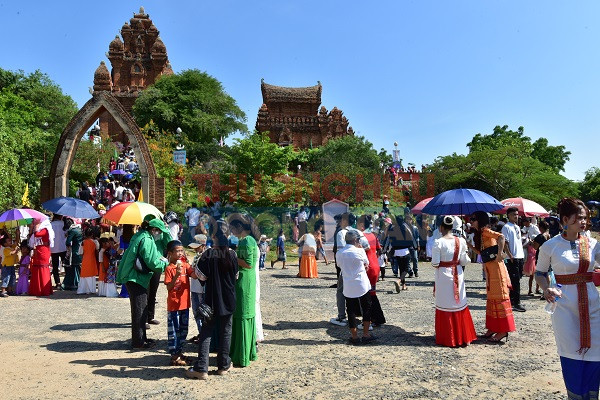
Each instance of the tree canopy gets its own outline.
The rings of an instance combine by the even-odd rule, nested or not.
[[[600,168],[596,167],[593,167],[586,171],[584,179],[580,184],[581,198],[583,201],[587,201],[591,200],[600,201]]]
[[[77,111],[77,106],[70,96],[65,95],[60,88],[45,74],[39,71],[27,74],[22,71],[8,71],[0,68],[0,144],[0,183],[0,210],[20,205],[25,186],[28,183],[30,200],[35,204],[39,201],[39,192],[40,178],[47,175],[59,139],[63,129]]]
[[[471,151],[466,155],[453,154],[439,157],[427,169],[435,174],[437,192],[462,187],[475,188],[486,192],[501,200],[505,198],[520,196],[533,200],[548,208],[555,208],[559,199],[566,196],[577,196],[578,192],[577,185],[558,173],[564,166],[570,153],[562,146],[549,146],[545,138],[532,143],[530,137],[524,136],[523,126],[516,131],[509,130],[507,126],[496,126],[492,134],[488,135],[476,134],[467,145]],[[553,154],[559,159],[550,159],[549,154]]]
[[[181,128],[181,139],[188,152],[188,157],[192,163],[198,161],[202,162],[207,161],[217,153],[218,141],[236,132],[247,132],[246,115],[238,106],[235,100],[225,92],[222,84],[208,73],[193,69],[183,71],[177,74],[162,77],[154,84],[146,88],[137,100],[133,108],[133,114],[139,126],[144,126],[152,121],[160,131],[176,135],[177,128]]]

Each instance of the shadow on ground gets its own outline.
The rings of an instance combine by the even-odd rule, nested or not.
[[[385,324],[373,330],[373,334],[379,339],[367,345],[372,346],[386,345],[384,346],[411,346],[418,347],[423,346],[427,347],[432,346],[436,346],[434,337],[430,336],[422,336],[422,332],[412,332],[394,325]],[[350,335],[348,328],[335,326],[326,321],[297,322],[293,321],[279,321],[275,324],[262,326],[268,330],[290,330],[315,329],[325,329],[325,332],[332,338],[341,343],[347,343]],[[320,345],[331,344],[331,341],[326,342],[317,340],[307,340],[294,338],[270,339],[263,341],[264,345],[279,345],[286,346],[309,345]]]
[[[125,324],[121,323],[78,323],[76,324],[65,324],[57,325],[50,327],[50,330],[67,331],[71,331],[89,329],[104,329],[127,328],[131,326],[130,322]]]

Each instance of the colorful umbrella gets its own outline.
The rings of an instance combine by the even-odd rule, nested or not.
[[[162,219],[163,215],[157,208],[150,204],[142,202],[122,202],[110,208],[104,216],[103,220],[119,225],[123,224],[140,225],[146,215],[151,214]]]
[[[76,218],[91,219],[95,219],[101,217],[98,213],[88,202],[78,199],[70,197],[64,197],[62,196],[57,198],[46,201],[42,205],[45,209],[52,212],[52,213]]]
[[[114,176],[115,175],[124,175],[128,174],[128,172],[123,170],[117,169],[114,170],[109,173]]]
[[[503,204],[487,193],[473,189],[453,189],[439,194],[432,199],[422,210],[422,214],[439,215],[467,215],[477,211],[493,212],[503,208]]]
[[[0,215],[0,226],[12,228],[19,226],[31,224],[35,218],[43,219],[47,219],[49,217],[44,214],[38,211],[30,209],[20,209],[16,208],[7,211]]]
[[[519,210],[518,214],[522,216],[529,217],[537,216],[546,217],[550,215],[542,206],[535,202],[531,200],[526,199],[519,197],[516,198],[512,198],[506,199],[501,202],[504,207],[496,212],[500,214],[505,214],[510,207],[515,207]]]
[[[422,211],[425,206],[434,198],[432,197],[430,197],[422,200],[418,203],[411,209],[411,213],[415,215],[422,214]]]

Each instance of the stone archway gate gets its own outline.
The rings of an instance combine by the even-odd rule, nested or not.
[[[60,196],[69,196],[69,176],[72,164],[80,141],[87,129],[106,110],[117,122],[126,134],[137,160],[141,176],[144,201],[152,204],[161,210],[165,211],[165,197],[164,178],[158,178],[146,141],[137,125],[130,114],[126,111],[120,102],[108,91],[95,91],[92,98],[83,106],[67,125],[62,134],[53,159],[49,176],[41,179],[41,202]]]

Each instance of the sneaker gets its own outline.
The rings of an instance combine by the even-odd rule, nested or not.
[[[523,306],[519,305],[516,305],[512,307],[513,312],[514,311],[521,312],[525,312],[526,310]]]
[[[412,273],[408,274],[407,278],[408,277],[409,278],[413,278],[413,274]]]
[[[358,325],[357,328],[357,329],[361,330],[363,329],[363,325],[362,323]],[[373,331],[373,325],[370,325],[369,327],[369,331]]]
[[[194,379],[207,380],[208,378],[208,373],[206,372],[195,371],[192,366],[192,368],[187,369],[185,372],[185,376],[189,378]]]
[[[419,276],[419,275],[416,271],[414,274],[415,279],[416,278],[420,277]]]
[[[155,325],[159,325],[160,323],[161,322],[156,319],[151,319],[151,320],[147,322],[150,324]]]
[[[232,364],[231,362],[228,367],[223,369],[218,369],[216,373],[221,376],[224,375],[226,375],[231,370]]]
[[[337,318],[331,318],[330,321],[330,323],[340,326],[347,326],[348,323],[346,318],[341,319]]]
[[[4,297],[5,298],[10,296],[5,292],[1,292],[3,293],[0,293],[0,297]]]

